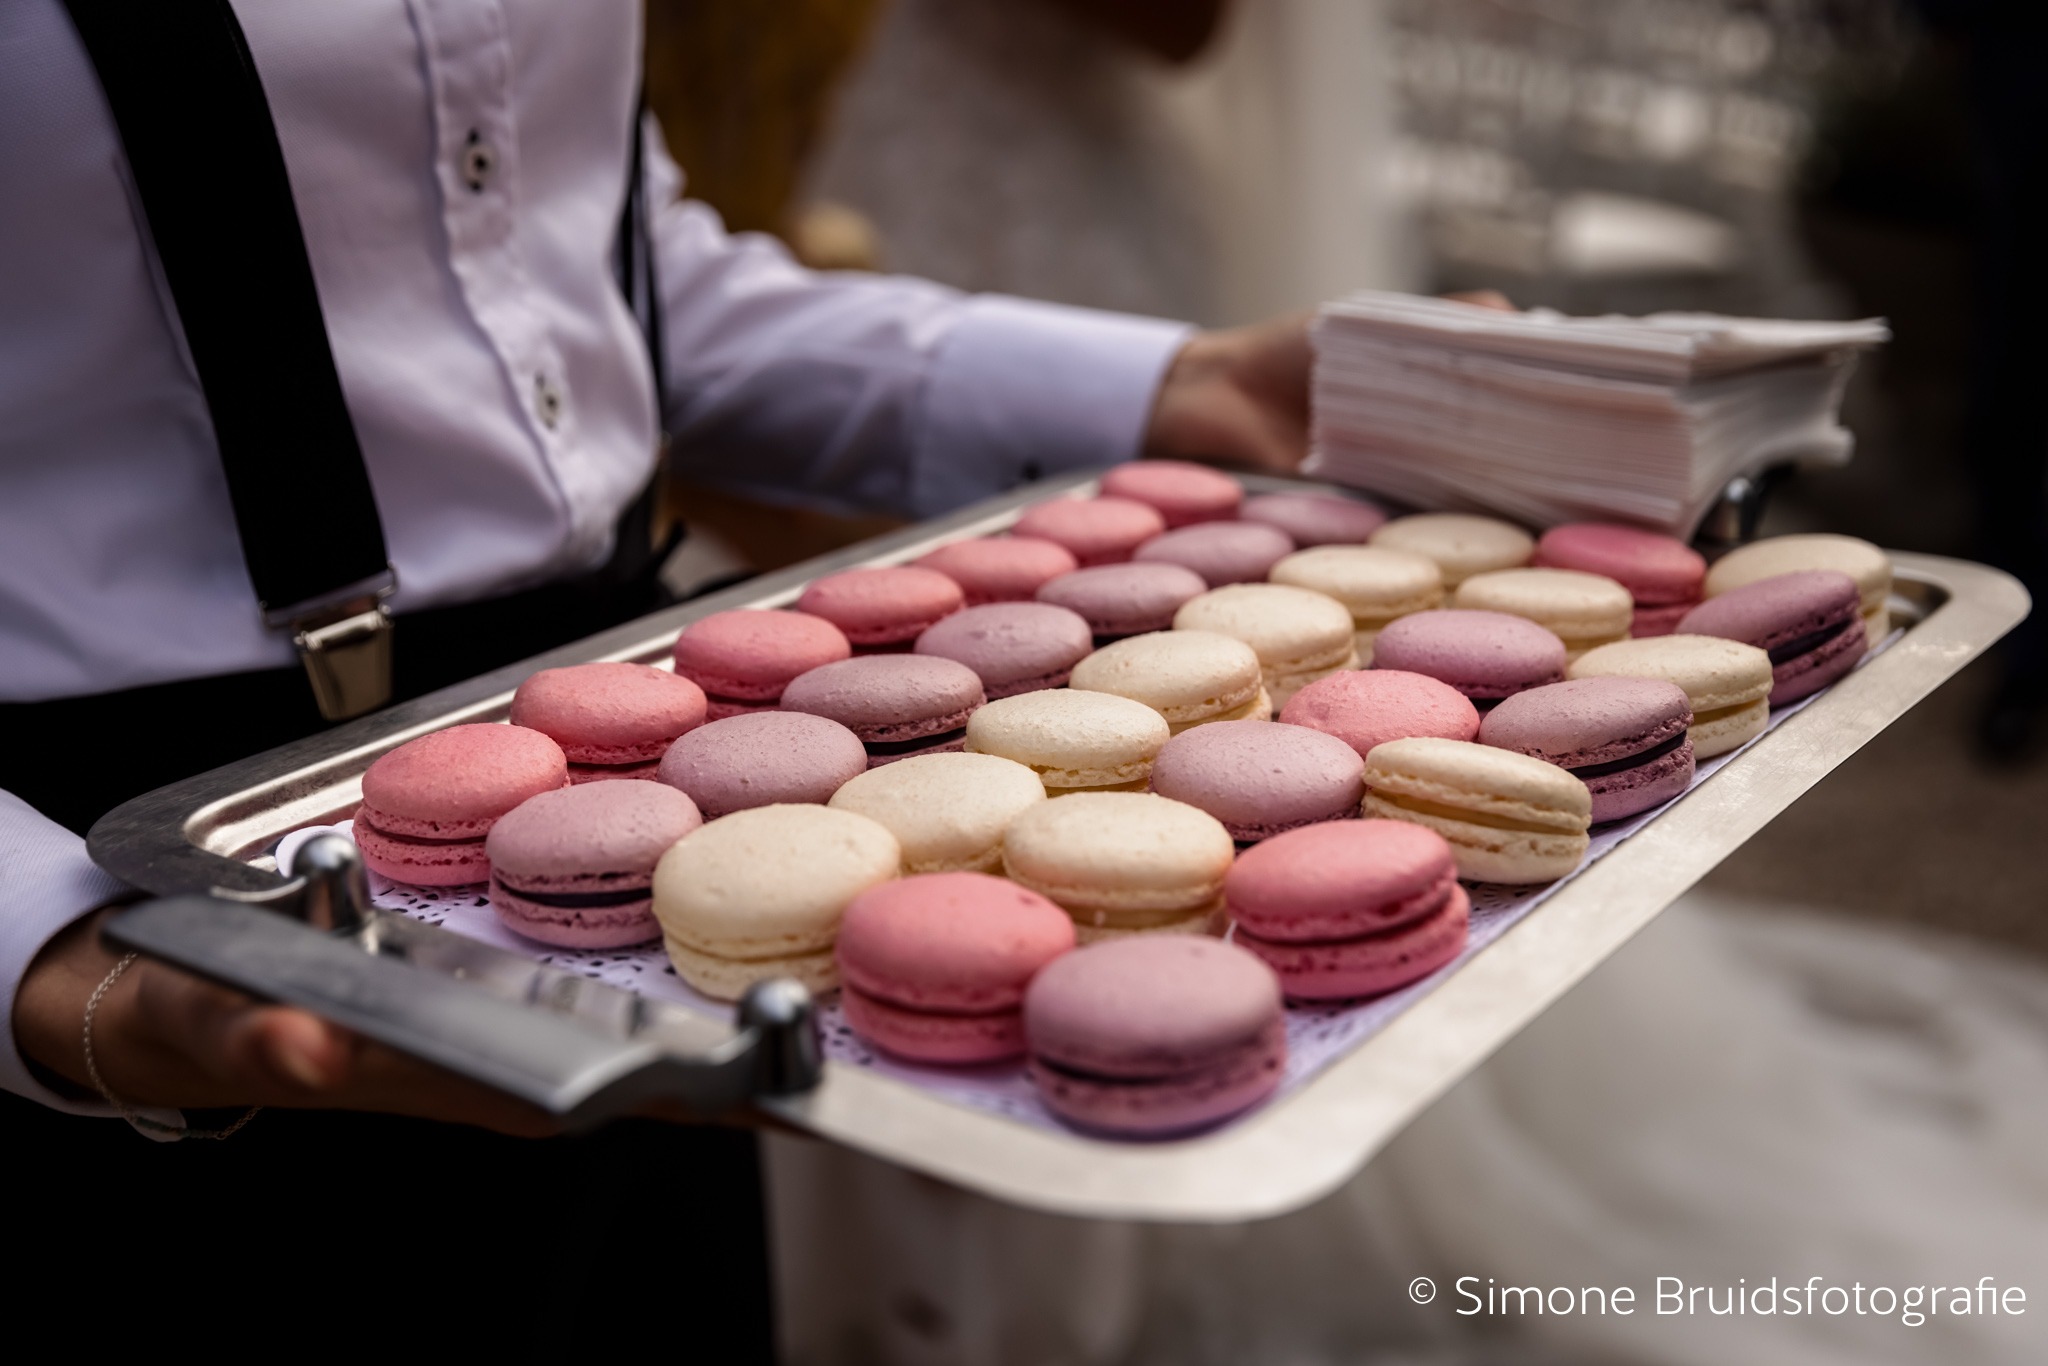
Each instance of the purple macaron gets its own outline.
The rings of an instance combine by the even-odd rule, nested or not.
[[[654,781],[613,781],[579,785],[535,795],[495,822],[485,842],[491,870],[490,901],[499,918],[516,933],[544,943],[579,949],[607,949],[648,942],[661,934],[651,908],[651,882],[656,863],[669,848],[704,822],[688,795]]]
[[[1562,681],[1566,669],[1566,646],[1554,633],[1524,618],[1494,611],[1439,609],[1410,614],[1389,624],[1375,639],[1373,668],[1417,673],[1442,681],[1468,697],[1482,711],[1514,693]]]
[[[1234,840],[1248,844],[1309,824],[1358,817],[1364,793],[1364,760],[1345,740],[1305,727],[1256,721],[1226,721],[1193,727],[1170,739],[1155,758],[1150,779],[1150,791],[1201,809],[1221,821]]]
[[[1266,524],[1282,530],[1301,548],[1328,545],[1363,545],[1388,518],[1386,513],[1374,504],[1331,494],[1301,493],[1272,493],[1246,499],[1239,512],[1240,520]]]
[[[920,635],[913,649],[916,654],[953,660],[972,669],[979,677],[988,700],[1065,686],[1074,665],[1095,648],[1090,624],[1074,611],[1044,603],[1011,601],[970,607],[941,621]]]
[[[1175,564],[1195,571],[1211,588],[1238,583],[1263,581],[1276,563],[1296,549],[1288,533],[1258,522],[1202,522],[1168,531],[1144,543],[1133,555],[1134,562]]]
[[[1860,591],[1854,579],[1838,571],[1799,571],[1758,580],[1716,596],[1690,611],[1677,625],[1680,633],[1720,637],[1756,646],[1768,652],[1773,671],[1772,707],[1807,697],[1850,672],[1867,651],[1868,639],[1860,615]]]
[[[1170,629],[1174,616],[1181,606],[1209,589],[1201,575],[1181,565],[1161,563],[1123,563],[1082,568],[1049,581],[1037,591],[1037,601],[1074,611],[1087,622],[1099,644],[1129,636]]]
[[[1685,792],[1695,775],[1695,755],[1687,734],[1693,718],[1687,694],[1675,684],[1657,679],[1605,676],[1562,682],[1522,692],[1499,703],[1482,719],[1479,742],[1534,757],[1564,768],[1585,783],[1592,796],[1591,821],[1597,824],[1638,814]]]
[[[962,750],[967,720],[986,700],[980,679],[970,667],[952,660],[921,654],[863,655],[814,669],[793,680],[783,694],[781,708],[836,720],[860,738],[872,767],[915,755]]]
[[[765,711],[744,713],[708,723],[676,740],[659,764],[658,780],[690,796],[706,819],[716,819],[735,811],[774,804],[827,803],[838,788],[867,769],[869,756],[860,738],[840,722],[799,712]]]

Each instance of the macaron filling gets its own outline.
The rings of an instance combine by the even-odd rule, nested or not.
[[[1262,959],[1279,975],[1286,998],[1299,1001],[1334,1001],[1378,995],[1415,982],[1454,960],[1467,943],[1470,911],[1469,894],[1453,880],[1438,902],[1421,916],[1373,932],[1324,941],[1273,941],[1239,928],[1233,940]]]
[[[931,731],[923,727],[929,724],[946,724],[942,721],[937,723],[911,723],[903,726],[875,728],[878,733],[891,733],[909,730],[917,732],[901,739],[862,738],[864,747],[871,758],[899,758],[918,753],[939,752],[958,748],[965,743],[965,718],[957,718],[950,729]]]
[[[1156,1076],[1124,1076],[1107,1074],[1041,1055],[1032,1057],[1028,1070],[1049,1107],[1078,1126],[1114,1133],[1163,1134],[1192,1131],[1236,1115],[1267,1097],[1279,1086],[1285,1066],[1285,1025],[1275,1020],[1257,1038],[1221,1059],[1195,1069]]]
[[[1650,765],[1686,746],[1688,742],[1687,730],[1681,729],[1668,738],[1638,753],[1614,760],[1582,766],[1570,767],[1566,770],[1583,782],[1602,778]]]

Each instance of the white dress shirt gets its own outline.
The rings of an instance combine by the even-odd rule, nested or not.
[[[601,563],[617,516],[649,476],[655,386],[638,330],[613,281],[609,253],[623,198],[639,67],[638,0],[348,0],[234,0],[278,128],[342,385],[357,429],[399,583],[395,610],[487,597]],[[0,701],[38,700],[292,663],[289,639],[262,627],[239,547],[206,408],[98,81],[58,0],[10,0],[0,7],[0,496]],[[953,291],[910,279],[807,273],[768,238],[726,235],[714,212],[679,198],[682,176],[654,139],[649,177],[667,343],[664,405],[679,470],[699,482],[810,505],[931,515],[1043,474],[1135,455],[1159,378],[1187,332],[1182,325]],[[72,836],[0,793],[0,1086],[56,1104],[20,1063],[10,1028],[15,984],[50,935],[115,890]]]

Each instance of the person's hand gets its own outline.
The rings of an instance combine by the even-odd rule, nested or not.
[[[1307,454],[1309,384],[1312,356],[1307,330],[1313,314],[1303,313],[1247,327],[1197,333],[1188,341],[1169,368],[1156,397],[1143,451],[1144,456],[1235,465],[1268,472],[1292,473]]]

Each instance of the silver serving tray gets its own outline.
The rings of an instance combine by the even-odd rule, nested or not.
[[[1908,628],[1898,642],[1757,743],[1575,879],[1504,936],[1445,977],[1397,1018],[1293,1093],[1209,1135],[1140,1145],[1036,1128],[962,1106],[874,1072],[829,1063],[814,1091],[762,1102],[771,1115],[810,1132],[1003,1200],[1079,1216],[1227,1222],[1271,1216],[1307,1204],[1340,1184],[1418,1114],[1815,783],[1978,655],[2027,614],[2028,595],[2009,575],[1967,561],[1895,553],[1894,619]],[[1087,476],[1045,481],[940,519],[749,581],[307,739],[155,791],[110,812],[89,834],[90,854],[109,871],[146,890],[168,895],[222,888],[259,893],[280,883],[270,851],[286,832],[347,817],[359,800],[361,774],[376,757],[407,740],[455,722],[503,720],[516,684],[538,668],[602,659],[665,665],[679,628],[716,610],[789,605],[811,578],[853,566],[906,562],[944,542],[1003,530],[1027,504],[1092,486]],[[1297,481],[1244,475],[1252,492],[1304,487]]]

